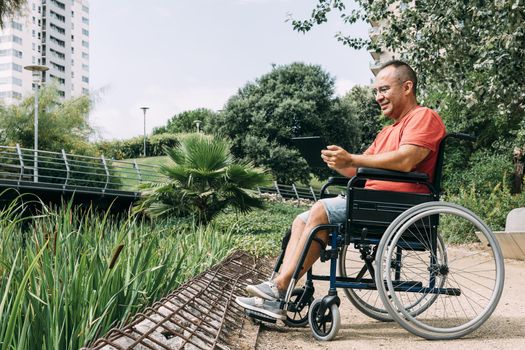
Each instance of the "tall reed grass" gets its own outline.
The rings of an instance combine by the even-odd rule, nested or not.
[[[42,214],[29,219],[20,217],[21,208],[14,204],[0,212],[0,349],[78,349],[104,334],[111,328],[122,324],[140,309],[167,294],[183,282],[225,257],[233,249],[235,241],[230,233],[216,234],[209,229],[193,226],[182,231],[166,222],[145,222],[134,216],[116,218],[90,211],[80,211],[68,206],[59,210],[44,209]]]

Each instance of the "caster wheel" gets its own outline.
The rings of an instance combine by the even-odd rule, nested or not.
[[[305,327],[308,323],[308,310],[314,299],[315,298],[311,297],[306,301],[299,305],[299,302],[304,292],[304,288],[295,288],[292,292],[289,303],[294,304],[295,308],[295,311],[288,311],[286,320],[283,321],[287,326],[292,327]]]
[[[310,306],[308,317],[309,322],[313,335],[317,340],[324,341],[329,341],[335,338],[339,330],[341,322],[339,309],[337,305],[333,304],[328,308],[325,311],[322,315],[317,315],[320,308],[322,299],[316,299]]]

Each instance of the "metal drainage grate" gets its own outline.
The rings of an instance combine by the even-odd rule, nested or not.
[[[269,265],[261,262],[257,263],[252,256],[244,252],[235,252],[223,261],[184,284],[173,293],[135,316],[130,324],[121,329],[112,329],[107,336],[96,341],[89,349],[97,350],[132,349],[230,349],[232,345],[228,337],[237,329],[241,329],[244,316],[243,309],[234,302],[235,297],[242,294],[247,283],[258,283],[268,278],[271,272]]]

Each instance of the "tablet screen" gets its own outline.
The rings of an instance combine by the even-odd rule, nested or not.
[[[293,144],[298,148],[300,152],[303,157],[312,168],[323,168],[327,166],[325,162],[321,159],[321,150],[326,149],[326,145],[319,136],[313,136],[309,137],[298,137],[292,138]]]

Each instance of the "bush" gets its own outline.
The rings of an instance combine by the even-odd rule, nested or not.
[[[445,158],[444,181],[444,188],[447,193],[454,194],[459,194],[462,188],[475,188],[477,192],[483,195],[489,196],[498,184],[503,184],[504,189],[509,188],[511,182],[507,180],[513,172],[512,155],[509,151],[507,154],[502,154],[491,152],[487,150],[480,150],[472,154],[465,167],[465,158],[460,157],[464,152],[449,153]],[[463,162],[463,166],[459,163]]]
[[[469,189],[461,188],[458,194],[445,196],[443,199],[449,202],[458,204],[472,211],[477,215],[494,231],[500,230],[504,230],[506,218],[507,214],[514,208],[525,207],[525,192],[513,196],[508,189],[499,183],[492,190],[489,194],[485,194],[484,191],[478,191],[474,186]],[[450,243],[464,243],[478,241],[474,232],[466,232],[456,227],[457,222],[442,222],[444,235],[445,240]],[[456,232],[462,232],[460,235]]]
[[[112,158],[118,160],[123,159],[138,158],[144,155],[144,138],[139,136],[126,140],[101,141],[97,143],[96,146],[99,152],[108,158]],[[165,148],[173,148],[179,143],[179,139],[185,135],[179,134],[175,134],[165,133],[149,136],[146,141],[147,156],[165,156]]]
[[[218,232],[230,232],[235,235],[236,242],[238,247],[251,253],[257,256],[274,256],[279,253],[282,237],[291,225],[295,216],[310,208],[305,206],[296,207],[289,204],[280,203],[266,202],[264,209],[257,209],[244,215],[240,215],[232,211],[223,213],[216,217],[211,224],[214,230]]]

